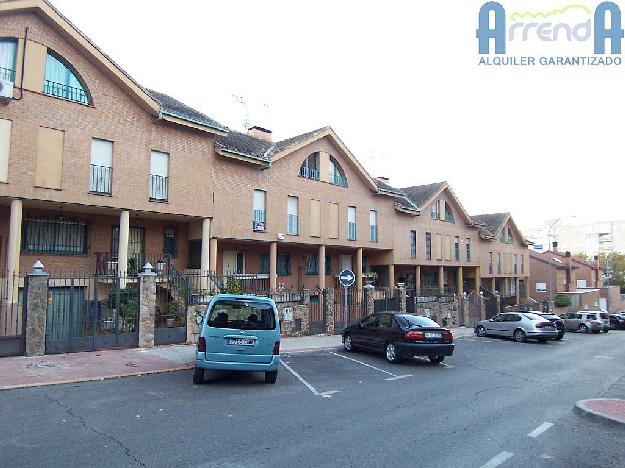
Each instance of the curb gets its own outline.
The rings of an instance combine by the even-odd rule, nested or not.
[[[597,421],[607,423],[611,425],[616,427],[625,428],[625,422],[596,411],[587,407],[586,403],[590,401],[594,401],[598,400],[605,401],[624,401],[620,399],[616,399],[599,398],[595,399],[588,399],[576,401],[574,407],[574,411],[580,415]]]
[[[328,347],[306,348],[295,349],[291,350],[281,350],[281,351],[280,355],[303,353],[310,353],[318,351],[338,350],[342,349],[342,346],[330,346]]]

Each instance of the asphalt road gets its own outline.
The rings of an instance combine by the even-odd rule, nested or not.
[[[512,466],[582,467],[625,466],[624,429],[581,417],[572,410],[575,400],[597,397],[625,398],[625,330],[598,335],[567,334],[563,342],[518,344],[504,339],[458,338],[456,354],[439,367],[420,360],[393,366],[379,356],[359,353],[325,352],[282,356],[289,369],[281,367],[277,385],[265,385],[261,375],[216,374],[206,385],[192,386],[190,371],[85,383],[0,392],[0,467],[168,466],[283,467],[317,466],[338,467],[390,466],[451,467]]]

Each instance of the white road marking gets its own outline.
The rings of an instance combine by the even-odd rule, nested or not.
[[[401,379],[402,378],[410,377],[413,376],[409,374],[397,376],[397,375],[374,366],[358,360],[332,352],[330,354],[358,363],[362,365],[373,369],[391,376],[391,378],[387,378],[388,381]]]
[[[324,398],[331,398],[331,395],[340,392],[337,390],[323,392],[319,392],[299,374],[293,369],[283,361],[280,363],[290,372],[302,383],[316,396],[320,396]]]
[[[449,365],[445,363],[443,363],[439,364],[445,368],[454,368],[454,366]]]
[[[495,468],[499,466],[513,456],[513,454],[509,452],[505,451],[503,451],[494,457],[480,468]]]
[[[604,356],[598,355],[600,356],[593,356],[594,358],[601,359],[611,360],[614,358],[609,356]]]
[[[528,434],[527,435],[528,437],[535,438],[539,436],[545,432],[554,425],[553,424],[553,423],[548,422],[544,422],[534,430]]]

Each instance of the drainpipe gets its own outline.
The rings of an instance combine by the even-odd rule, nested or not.
[[[21,100],[23,97],[23,86],[25,67],[25,62],[26,48],[28,37],[29,27],[25,27],[24,41],[24,45],[22,53],[21,62],[21,74],[19,90],[20,90],[20,97],[18,98],[14,98],[14,100]]]

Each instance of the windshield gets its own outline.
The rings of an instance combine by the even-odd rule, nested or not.
[[[555,315],[551,314],[543,314],[542,317],[548,320],[552,320],[559,319],[559,317]]]
[[[424,328],[435,327],[440,327],[437,323],[430,319],[426,317],[411,315],[405,314],[407,315],[396,315],[396,317],[402,326],[402,328],[408,328],[417,327]]]
[[[608,314],[604,313],[601,313],[600,315],[601,319],[607,319],[609,318]]]
[[[252,301],[226,300],[222,301],[218,301],[214,304],[207,321],[207,326],[215,328],[247,329],[252,330],[274,330],[276,327],[274,311],[272,305],[268,303]]]
[[[589,320],[597,320],[597,315],[595,314],[587,314],[586,317]]]
[[[536,314],[526,313],[522,315],[526,316],[525,317],[533,321],[540,320],[541,320],[544,318]]]

